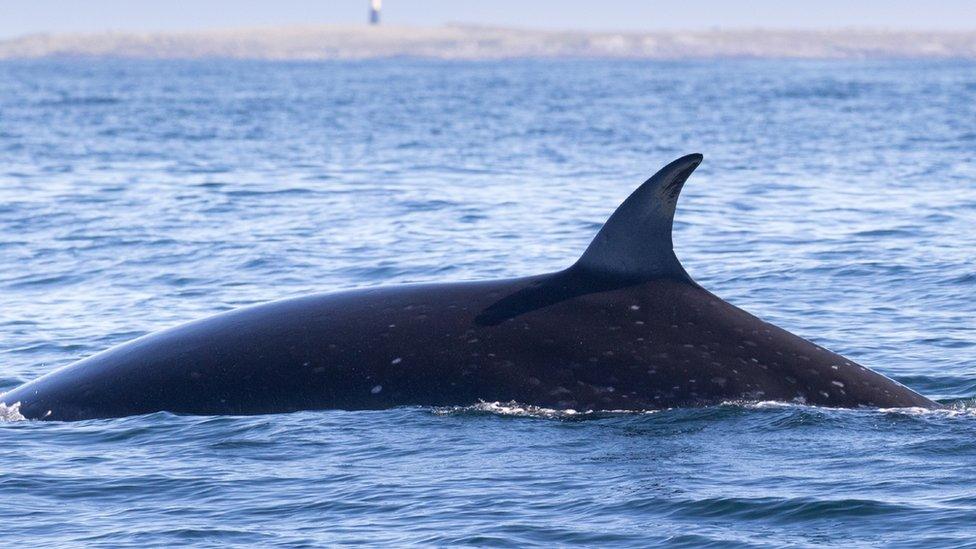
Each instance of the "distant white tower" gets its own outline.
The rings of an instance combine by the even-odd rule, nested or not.
[[[370,8],[369,23],[372,25],[379,25],[381,5],[382,0],[370,0]]]

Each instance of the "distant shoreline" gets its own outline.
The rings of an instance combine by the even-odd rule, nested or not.
[[[456,25],[439,27],[347,26],[316,26],[149,33],[111,32],[84,34],[34,34],[0,41],[0,59],[27,59],[73,57],[100,57],[146,59],[196,59],[219,58],[267,60],[330,60],[405,57],[444,59],[572,58],[703,59],[716,58],[859,59],[911,58],[924,59],[976,59],[976,31],[903,31],[860,29],[822,30],[788,30],[760,29],[630,32],[555,31]]]

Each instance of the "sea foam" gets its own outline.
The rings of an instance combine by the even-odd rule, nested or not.
[[[4,403],[0,403],[0,422],[6,422],[23,421],[27,419],[20,413],[20,401],[8,406]]]

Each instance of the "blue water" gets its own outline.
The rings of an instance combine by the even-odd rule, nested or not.
[[[337,544],[520,546],[805,546],[976,547],[976,98],[976,64],[969,62],[691,62],[583,61],[426,62],[405,60],[324,63],[72,61],[0,62],[0,391],[135,336],[239,306],[319,291],[404,282],[473,279],[540,273],[570,265],[616,205],[649,174],[680,154],[699,151],[707,157],[682,194],[675,230],[676,252],[703,286],[759,316],[855,359],[949,405],[949,411],[841,410],[753,403],[639,414],[566,414],[497,402],[461,409],[413,408],[365,412],[328,411],[253,417],[180,417],[167,414],[63,424],[16,421],[0,422],[0,541],[28,546],[305,546]]]

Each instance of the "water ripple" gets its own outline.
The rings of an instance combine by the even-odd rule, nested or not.
[[[25,422],[12,407],[0,408],[0,537],[9,545],[136,547],[373,545],[778,547],[785,546],[970,546],[976,508],[971,475],[976,462],[976,348],[973,253],[976,248],[976,169],[972,161],[976,99],[972,62],[572,61],[439,62],[404,60],[346,62],[12,61],[0,62],[0,343],[0,391],[135,336],[238,306],[316,291],[401,282],[514,276],[559,269],[573,262],[616,204],[665,161],[698,150],[707,158],[683,193],[674,232],[677,253],[697,281],[740,307],[853,358],[944,402],[944,410],[840,410],[754,401],[649,413],[576,413],[508,403],[363,412],[332,411],[249,417],[183,417],[167,414],[74,423]]]

